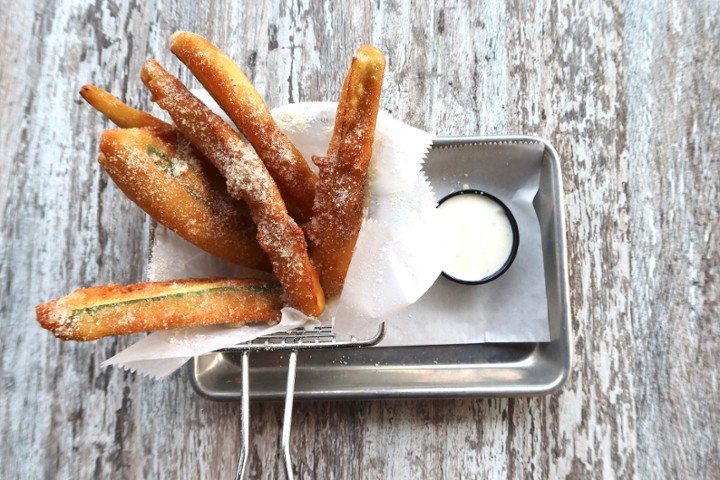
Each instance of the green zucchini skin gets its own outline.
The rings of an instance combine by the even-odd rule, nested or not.
[[[81,289],[59,299],[37,306],[38,322],[57,337],[68,340],[92,340],[112,335],[120,335],[175,328],[219,324],[272,323],[279,320],[284,301],[282,288],[278,283],[258,280],[199,280],[190,279],[174,282],[149,282],[126,287],[114,285]]]
[[[144,298],[131,299],[123,301],[92,306],[73,310],[70,315],[70,319],[84,315],[88,315],[92,316],[99,311],[108,308],[122,308],[137,303],[162,301],[174,298],[179,298],[205,295],[226,292],[274,292],[282,289],[279,285],[271,284],[265,285],[249,285],[241,287],[219,287],[187,292],[183,292],[173,293]]]

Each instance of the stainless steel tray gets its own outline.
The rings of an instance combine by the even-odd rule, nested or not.
[[[534,202],[542,233],[543,255],[551,341],[547,343],[528,343],[518,344],[494,343],[430,346],[404,346],[299,351],[297,363],[295,397],[301,399],[363,399],[378,398],[498,396],[540,395],[549,393],[560,387],[568,376],[572,356],[562,184],[559,160],[551,145],[539,138],[523,136],[503,136],[499,137],[442,137],[435,139],[426,163],[432,165],[434,149],[463,144],[477,144],[479,148],[491,146],[501,155],[513,150],[513,158],[529,144],[544,146],[539,190]],[[241,352],[219,352],[195,358],[189,366],[192,385],[198,393],[212,399],[234,401],[241,400],[242,370]],[[261,352],[253,353],[250,364],[251,397],[255,399],[283,399],[286,391],[288,352]],[[428,174],[432,183],[432,168],[427,168]]]

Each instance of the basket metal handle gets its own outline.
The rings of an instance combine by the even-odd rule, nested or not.
[[[288,371],[281,441],[284,468],[287,479],[292,480],[294,477],[290,447],[290,438],[293,404],[296,378],[297,356],[299,350],[310,350],[328,348],[359,347],[370,346],[376,344],[383,338],[385,331],[385,323],[378,327],[377,331],[373,336],[359,339],[353,336],[345,339],[338,339],[331,327],[322,327],[312,330],[299,330],[262,337],[253,342],[243,343],[224,350],[230,352],[242,351],[242,365],[241,380],[242,384],[241,403],[242,407],[241,426],[242,448],[236,474],[236,480],[243,480],[247,478],[247,467],[249,459],[249,355],[251,351],[289,351]]]
[[[283,453],[284,467],[287,480],[293,480],[294,476],[293,472],[290,445],[290,438],[292,417],[295,383],[297,359],[297,350],[290,351],[289,359],[285,402],[281,440],[281,444]]]
[[[241,399],[241,434],[242,446],[236,476],[236,480],[245,480],[247,476],[247,466],[249,455],[249,351],[243,351],[241,363],[242,367],[241,374],[241,384],[242,388]]]
[[[291,350],[289,357],[287,381],[281,440],[284,470],[288,480],[294,479],[290,446],[290,440],[297,360],[297,350]],[[241,417],[241,431],[242,447],[235,480],[246,480],[248,471],[249,446],[249,351],[245,349],[242,353],[242,368],[241,377],[242,389],[241,406],[242,410]]]

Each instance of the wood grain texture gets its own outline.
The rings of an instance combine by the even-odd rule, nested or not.
[[[658,471],[677,478],[720,478],[720,437],[718,433],[720,409],[716,400],[719,392],[718,359],[720,352],[720,211],[718,207],[720,183],[720,60],[712,40],[720,37],[720,4],[710,2],[689,8],[674,2],[643,2],[627,11],[626,27],[630,38],[625,47],[629,104],[628,127],[628,162],[634,175],[630,178],[632,231],[631,246],[641,254],[631,258],[633,306],[631,315],[636,341],[634,389],[637,403],[638,467],[641,471]]]
[[[136,339],[106,339],[87,344],[61,343],[35,325],[33,305],[86,285],[143,279],[150,221],[101,172],[96,162],[98,134],[109,124],[82,102],[76,92],[83,83],[96,83],[141,108],[149,104],[137,74],[144,60],[153,56],[193,86],[197,84],[166,49],[169,33],[184,28],[208,36],[236,59],[271,106],[300,101],[336,99],[352,52],[361,43],[373,43],[387,54],[388,64],[382,106],[407,123],[445,135],[528,133],[546,137],[559,151],[564,173],[575,355],[572,375],[560,392],[544,398],[296,403],[292,439],[299,478],[720,478],[720,409],[717,404],[720,306],[720,132],[720,5],[714,2],[591,0],[587,2],[418,2],[407,0],[358,2],[340,7],[307,0],[245,4],[225,0],[206,4],[165,1],[113,3],[3,1],[0,29],[4,62],[0,68],[0,326],[0,478],[232,478],[239,453],[239,405],[205,401],[192,391],[185,371],[159,382],[98,364]],[[251,478],[282,478],[282,466],[278,458],[281,406],[272,402],[252,405]]]

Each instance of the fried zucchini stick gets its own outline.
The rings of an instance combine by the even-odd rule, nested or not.
[[[271,271],[269,259],[257,242],[257,230],[246,205],[230,196],[227,191],[224,179],[210,163],[198,156],[184,136],[176,130],[146,128],[142,129],[115,129],[105,131],[101,136],[99,162],[122,191],[135,203],[156,220],[191,243],[216,256],[232,263],[264,271]]]
[[[271,270],[268,258],[256,241],[256,229],[245,204],[231,198],[227,193],[224,180],[208,162],[193,151],[188,142],[173,126],[147,113],[128,106],[109,93],[92,85],[84,85],[80,93],[91,105],[125,130],[108,130],[101,135],[99,161],[123,192],[152,217],[194,245],[229,262],[265,271]],[[133,128],[148,127],[142,131]]]
[[[320,274],[322,285],[328,298],[339,294],[342,289],[363,218],[364,195],[374,135],[385,63],[384,55],[374,47],[366,45],[359,48],[352,60],[351,67],[343,85],[337,111],[333,135],[325,157],[312,157],[319,168],[319,180],[313,210],[313,216],[306,228],[312,260]]]
[[[310,218],[316,186],[317,178],[290,139],[278,128],[265,103],[250,81],[238,66],[216,46],[201,36],[188,32],[177,32],[171,36],[170,49],[192,72],[250,142],[276,182],[290,213],[302,224]]]
[[[37,321],[57,337],[64,340],[88,341],[112,335],[122,335],[185,327],[233,323],[271,323],[280,320],[282,304],[282,289],[278,283],[249,279],[188,279],[165,282],[148,282],[125,286],[115,284],[79,289],[66,296],[37,306],[36,311]]]
[[[260,245],[268,254],[275,274],[284,288],[292,306],[310,316],[317,316],[324,310],[325,302],[324,295],[316,272],[308,257],[306,242],[302,231],[288,213],[277,186],[263,163],[251,148],[245,144],[236,132],[198,99],[175,77],[170,74],[155,60],[148,60],[140,71],[142,80],[152,93],[154,101],[169,113],[178,129],[191,141],[200,152],[214,164],[226,178],[228,191],[233,197],[245,200],[258,229],[257,237]]]
[[[172,128],[171,125],[161,120],[146,112],[130,107],[108,92],[98,87],[91,85],[85,85],[80,89],[80,94],[89,104],[109,118],[113,123],[122,128],[138,128],[143,127]]]

